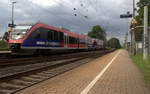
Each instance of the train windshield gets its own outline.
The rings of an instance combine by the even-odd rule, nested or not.
[[[12,34],[12,39],[20,39],[24,38],[24,37],[32,26],[16,26],[13,31]]]

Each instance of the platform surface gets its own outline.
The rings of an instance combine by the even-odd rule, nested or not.
[[[25,89],[17,93],[18,94],[150,94],[150,88],[149,86],[144,79],[144,77],[139,69],[136,64],[133,63],[129,56],[128,52],[124,50],[118,50],[116,51],[101,57],[97,59],[92,62],[86,64],[60,75],[48,80],[33,86]]]

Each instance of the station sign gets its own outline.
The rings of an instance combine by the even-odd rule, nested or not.
[[[124,14],[120,15],[120,18],[132,18],[133,15],[131,14]]]
[[[12,28],[16,26],[15,24],[7,24],[9,25],[7,26]]]

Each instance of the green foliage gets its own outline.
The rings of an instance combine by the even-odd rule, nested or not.
[[[107,42],[107,46],[113,48],[118,48],[116,49],[121,48],[121,46],[119,40],[116,38],[112,38]]]
[[[144,18],[144,6],[146,3],[147,5],[149,1],[150,3],[150,0],[139,0],[139,3],[138,1],[137,5],[139,8],[137,12],[138,12],[138,15],[135,17],[137,21],[137,24],[135,25],[139,26],[143,26]],[[142,41],[143,35],[143,30],[137,30],[135,33],[135,40],[138,41]],[[150,22],[150,6],[149,4],[148,8],[149,8],[148,13],[149,17],[148,15],[148,23],[149,21]],[[149,25],[150,27],[150,23],[149,23]]]
[[[143,73],[146,79],[150,82],[150,56],[149,56],[148,60],[143,60],[143,55],[139,53],[138,52],[135,56],[131,56],[131,57],[133,60],[139,67]]]
[[[106,40],[107,42],[106,37],[106,33],[104,29],[99,25],[95,25],[97,26],[93,26],[92,30],[89,32],[88,31],[88,35],[89,37],[99,39],[104,41],[104,45],[106,45]]]
[[[100,39],[105,41],[106,39],[106,32],[105,31],[100,25],[96,25],[95,27],[94,25],[92,29],[89,33],[88,31],[88,36],[91,36],[89,37]]]
[[[9,50],[8,43],[9,42],[4,41],[0,41],[0,51]]]
[[[3,37],[3,41],[4,40],[8,41],[9,39],[9,32],[5,32]]]
[[[150,2],[149,0],[140,0],[137,4],[137,5],[139,8],[137,12],[138,12],[138,15],[136,17],[137,23],[138,21],[137,25],[143,25],[144,13],[144,6],[145,2],[146,4]],[[148,18],[149,20],[147,21],[150,22],[150,6],[149,4],[148,9],[149,7],[148,16],[149,14]],[[149,25],[150,27],[150,23],[149,22]]]

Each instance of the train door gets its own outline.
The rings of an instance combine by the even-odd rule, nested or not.
[[[64,48],[68,48],[68,37],[67,33],[64,33]]]

